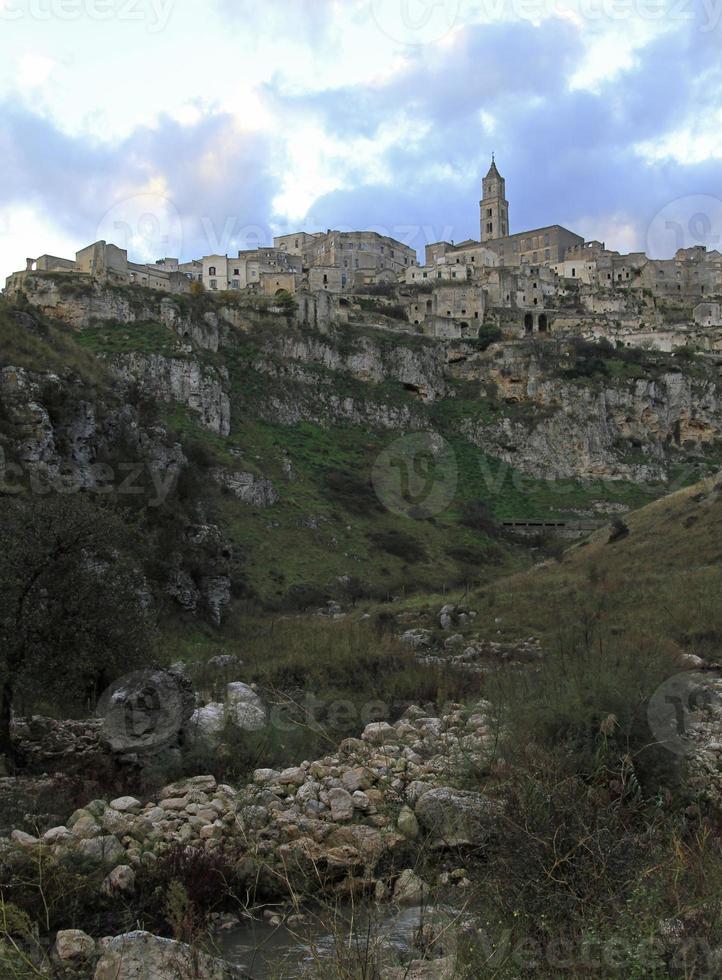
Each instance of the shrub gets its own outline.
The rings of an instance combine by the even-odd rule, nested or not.
[[[369,539],[379,548],[393,555],[413,564],[425,560],[427,556],[423,546],[407,533],[395,530],[373,532],[369,534]]]
[[[460,520],[463,525],[473,530],[491,537],[499,537],[501,530],[491,509],[487,503],[481,500],[467,500],[461,505]]]
[[[625,521],[620,518],[614,520],[608,543],[614,543],[624,539],[629,536],[630,530]]]
[[[380,503],[369,480],[363,478],[350,470],[339,469],[326,471],[324,478],[324,487],[329,495],[341,506],[349,512],[361,515],[367,515],[382,510]]]
[[[487,555],[481,549],[463,545],[447,549],[447,553],[450,558],[460,563],[473,566],[483,564]]]

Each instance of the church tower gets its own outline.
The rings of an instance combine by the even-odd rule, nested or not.
[[[480,203],[481,213],[481,232],[480,239],[482,243],[509,235],[509,205],[505,195],[505,179],[498,173],[493,154],[491,166],[483,182],[483,198]]]

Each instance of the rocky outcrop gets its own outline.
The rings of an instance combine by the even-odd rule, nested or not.
[[[228,374],[225,368],[214,368],[193,359],[169,358],[156,354],[130,353],[109,357],[109,363],[116,374],[127,383],[135,382],[146,392],[164,402],[175,401],[187,407],[197,415],[202,427],[226,437],[230,431],[230,402],[228,394]]]
[[[401,342],[389,349],[369,337],[359,336],[354,337],[352,350],[346,351],[348,337],[334,337],[335,344],[330,340],[283,334],[266,344],[266,350],[286,364],[315,365],[336,373],[347,374],[360,381],[377,384],[387,381],[396,381],[404,389],[418,395],[423,402],[432,402],[448,394],[448,385],[444,373],[445,360],[443,348],[432,345],[405,345]],[[266,373],[276,373],[273,362],[260,362],[256,367]]]
[[[427,424],[424,415],[406,404],[393,404],[371,398],[342,395],[334,391],[332,385],[323,388],[309,381],[309,385],[297,385],[292,389],[285,389],[281,386],[272,388],[257,405],[258,414],[267,421],[290,426],[305,421],[324,426],[339,424],[347,424],[375,429],[403,430],[408,429],[425,429]]]
[[[223,314],[231,311],[206,311],[189,309],[188,304],[170,296],[164,296],[147,289],[130,287],[117,288],[90,278],[34,275],[23,279],[23,291],[30,304],[43,314],[68,324],[75,329],[82,329],[101,321],[115,322],[118,330],[123,323],[144,322],[162,323],[183,339],[190,341],[198,348],[214,352],[218,351],[226,328]]]
[[[92,980],[177,980],[181,978],[202,978],[206,980],[229,980],[236,975],[229,965],[198,950],[181,943],[158,937],[144,931],[137,931],[101,940],[99,944],[100,957]]]
[[[429,834],[433,843],[445,847],[455,847],[465,845],[480,846],[486,844],[491,836],[498,828],[503,811],[499,802],[474,792],[466,792],[448,787],[439,787],[425,792],[417,802],[415,812],[421,828]]]
[[[112,685],[101,698],[97,709],[102,721],[101,740],[116,754],[152,752],[156,753],[177,743],[181,732],[190,719],[194,708],[193,688],[181,671],[158,669],[137,671]]]
[[[248,472],[229,471],[221,468],[213,469],[212,475],[214,480],[241,501],[257,508],[268,508],[277,503],[280,498],[277,489],[271,481]]]
[[[187,461],[180,446],[169,442],[167,432],[160,426],[142,427],[135,407],[116,398],[108,391],[108,402],[88,399],[79,378],[7,366],[0,369],[0,408],[12,437],[8,444],[9,454],[22,472],[12,474],[15,483],[43,487],[49,484],[66,492],[97,489],[111,482],[118,486],[130,482],[136,494],[139,483],[152,484],[155,506],[161,501],[158,494],[169,492],[177,474]],[[117,469],[105,462],[121,439],[127,452],[128,444],[135,448],[138,457],[132,462],[126,458]],[[0,433],[0,451],[5,440]],[[0,471],[0,481],[6,476]]]
[[[698,452],[722,438],[722,391],[716,381],[697,378],[679,371],[662,373],[656,380],[641,379],[629,382],[604,380],[575,384],[547,370],[536,357],[510,345],[498,357],[478,363],[475,368],[487,382],[494,383],[498,400],[509,406],[493,420],[468,418],[460,424],[464,435],[490,455],[496,456],[525,473],[544,479],[580,478],[660,482],[667,479],[669,463],[675,453]]]
[[[188,724],[187,735],[194,741],[200,740],[215,741],[219,740],[227,723],[233,724],[242,731],[254,732],[263,728],[267,722],[267,712],[260,697],[251,687],[240,682],[232,682],[226,686],[225,702],[211,702],[195,710]]]

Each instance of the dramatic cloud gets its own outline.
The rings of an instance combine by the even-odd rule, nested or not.
[[[5,167],[0,193],[0,277],[21,266],[26,255],[78,248],[102,234],[128,246],[134,257],[149,259],[176,249],[183,258],[243,247],[299,227],[379,228],[422,249],[428,239],[477,237],[480,182],[493,149],[507,181],[513,231],[557,221],[619,249],[645,248],[653,217],[675,199],[682,221],[698,214],[701,198],[721,196],[722,124],[722,0],[654,7],[650,0],[567,0],[566,6],[542,0],[445,0],[441,5],[409,0],[279,0],[270,5],[240,0],[218,0],[201,8],[190,0],[160,7],[147,0],[133,7],[143,18],[122,17],[128,5],[115,0],[113,20],[98,18],[95,0],[82,0],[77,21],[31,17],[32,3],[0,3],[0,147]],[[8,9],[27,15],[7,19]]]

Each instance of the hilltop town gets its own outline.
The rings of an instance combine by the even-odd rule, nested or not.
[[[8,277],[5,295],[32,294],[42,276],[63,274],[116,285],[128,285],[170,293],[245,291],[273,298],[294,296],[303,317],[318,313],[318,294],[323,293],[324,316],[342,322],[353,321],[360,296],[374,296],[360,304],[389,319],[393,327],[445,339],[474,339],[485,328],[498,328],[506,339],[535,334],[577,335],[590,339],[605,338],[623,346],[645,346],[668,352],[691,343],[697,350],[721,350],[716,328],[722,327],[722,253],[701,246],[679,249],[673,258],[659,259],[638,251],[623,255],[557,224],[511,234],[506,184],[494,160],[482,183],[479,241],[439,242],[426,245],[423,265],[409,245],[375,232],[336,231],[288,234],[273,239],[273,246],[240,251],[234,256],[213,254],[187,262],[165,257],[150,265],[130,261],[126,250],[102,240],[78,251],[74,260],[47,255],[26,260],[26,269]]]

